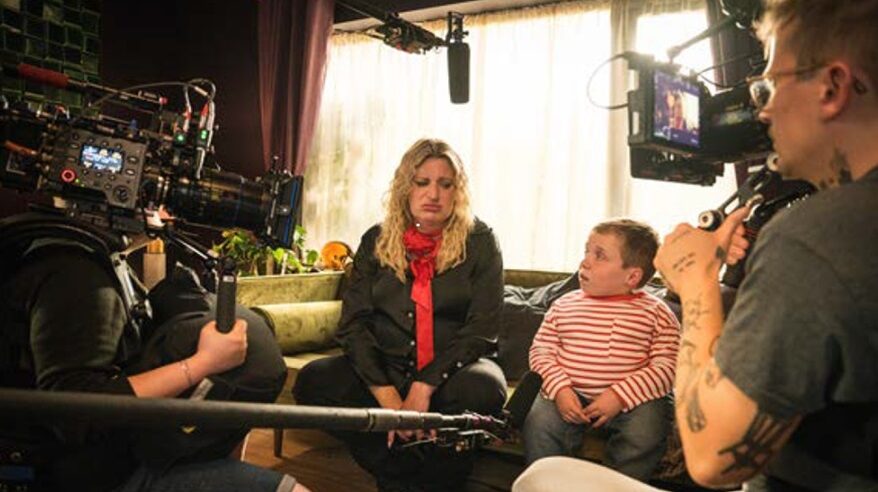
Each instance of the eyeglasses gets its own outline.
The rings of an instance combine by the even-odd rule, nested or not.
[[[800,76],[823,68],[823,65],[820,65],[788,71],[762,74],[762,75],[747,77],[746,81],[748,85],[751,98],[758,111],[762,110],[768,103],[776,90],[777,79],[788,76]]]

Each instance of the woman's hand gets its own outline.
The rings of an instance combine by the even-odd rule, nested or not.
[[[402,410],[409,410],[419,412],[425,412],[429,411],[430,401],[433,393],[437,387],[418,381],[412,383],[405,400],[402,405]],[[409,439],[413,433],[419,441],[426,436],[423,430],[418,429],[414,431],[400,431],[396,432],[405,440]],[[436,434],[435,430],[430,430],[430,436],[434,438]]]
[[[402,408],[403,402],[399,393],[395,387],[391,385],[385,386],[371,386],[369,389],[382,408],[393,410],[398,410]],[[387,445],[389,449],[394,442],[397,431],[389,431],[387,435]],[[403,438],[403,440],[407,440],[407,438]]]
[[[213,374],[220,373],[241,365],[245,361],[247,350],[247,322],[242,319],[237,319],[230,332],[226,333],[221,333],[217,330],[215,321],[211,321],[202,327],[196,352],[189,360],[196,381]]]

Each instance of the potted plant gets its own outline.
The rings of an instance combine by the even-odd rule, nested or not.
[[[319,253],[315,250],[305,248],[306,231],[304,227],[300,225],[295,228],[292,248],[272,248],[261,243],[251,232],[240,229],[230,229],[222,232],[223,241],[213,246],[213,250],[221,255],[229,257],[236,261],[240,276],[252,276],[294,273],[302,273],[313,271]]]

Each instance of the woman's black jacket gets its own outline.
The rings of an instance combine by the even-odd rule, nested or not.
[[[492,352],[495,348],[498,332],[498,321],[503,299],[503,274],[502,259],[498,244],[490,228],[478,219],[466,240],[466,258],[464,262],[435,276],[432,281],[434,313],[434,360],[420,371],[416,371],[415,306],[410,297],[413,278],[409,269],[404,285],[391,269],[380,265],[374,253],[381,226],[373,226],[363,236],[354,261],[353,272],[343,297],[343,307],[337,338],[358,374],[368,386],[386,386],[396,383],[389,376],[389,371],[438,387],[460,368]]]

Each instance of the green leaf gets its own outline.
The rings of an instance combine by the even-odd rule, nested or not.
[[[319,257],[319,253],[316,250],[310,249],[306,250],[304,263],[308,265],[314,265]]]

